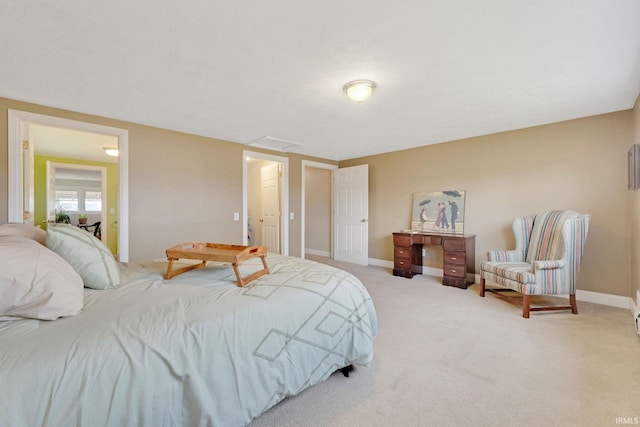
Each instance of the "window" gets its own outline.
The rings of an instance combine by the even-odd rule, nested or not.
[[[94,217],[100,216],[107,201],[102,199],[107,195],[103,188],[103,180],[106,180],[106,168],[80,165],[47,162],[53,176],[55,191],[55,209],[64,211],[75,216],[81,214],[90,214]]]
[[[64,211],[70,213],[101,212],[102,208],[102,195],[101,191],[78,189],[55,189],[55,209]]]
[[[78,191],[76,190],[55,190],[55,210],[62,210],[68,212],[73,212],[78,211],[79,204]]]
[[[100,191],[84,191],[84,210],[88,212],[100,212],[102,209],[102,196]]]

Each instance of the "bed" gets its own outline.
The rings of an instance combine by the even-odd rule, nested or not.
[[[50,231],[44,243],[41,236],[4,235],[0,225],[0,299],[0,349],[0,425],[61,426],[243,426],[281,400],[322,381],[337,370],[351,365],[368,366],[373,359],[373,343],[377,328],[376,313],[370,296],[360,280],[347,272],[309,260],[268,254],[270,272],[242,288],[235,285],[236,276],[229,265],[214,263],[164,281],[167,262],[160,260],[127,264],[109,263],[97,277],[107,281],[96,284],[96,268],[76,259],[90,252],[86,247],[61,250]],[[6,291],[27,268],[21,266],[10,284],[9,273],[25,257],[11,254],[25,251],[24,246],[35,252],[28,257],[36,282],[62,265],[73,285],[57,291],[63,298],[49,290],[36,292],[38,301],[25,309],[28,315],[16,316],[15,301],[26,299]],[[99,252],[105,246],[88,233],[80,234],[68,227],[55,227],[59,232],[87,242]],[[262,268],[261,261],[257,257],[240,265],[243,275]],[[44,296],[55,308],[37,309]],[[77,275],[83,287],[77,297]],[[62,300],[77,301],[65,308]],[[13,306],[5,301],[13,297]],[[97,258],[109,256],[101,252]]]

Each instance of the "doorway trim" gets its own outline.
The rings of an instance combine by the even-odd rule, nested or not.
[[[277,162],[283,164],[283,188],[282,190],[283,198],[282,217],[283,215],[282,234],[282,255],[289,255],[289,163],[288,157],[277,156],[258,152],[243,150],[243,210],[242,215],[243,245],[248,245],[248,188],[248,157],[252,158]]]
[[[306,168],[309,167],[320,169],[324,169],[332,171],[339,168],[339,166],[330,164],[306,160],[302,160],[301,189],[301,211],[300,215],[301,227],[301,258],[305,259],[305,251],[306,241],[305,237],[306,229],[306,212],[305,208],[306,204]],[[333,181],[333,175],[332,173],[331,182],[331,209],[330,230],[327,230],[330,236],[330,258],[333,258]]]
[[[118,161],[119,182],[118,199],[118,261],[127,263],[129,258],[128,214],[129,210],[128,201],[128,130],[107,126],[17,110],[8,109],[8,222],[23,223],[23,193],[22,184],[23,167],[21,159],[22,153],[21,142],[24,138],[23,131],[25,124],[34,124],[108,135],[116,137],[118,141],[119,154]]]

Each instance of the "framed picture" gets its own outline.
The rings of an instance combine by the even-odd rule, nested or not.
[[[413,194],[413,203],[412,214],[410,230],[417,231],[440,232],[454,234],[464,234],[464,228],[465,196],[465,190],[447,190],[449,191],[423,192]]]
[[[635,144],[631,146],[628,152],[628,189],[633,190],[637,190],[640,186],[640,144]]]

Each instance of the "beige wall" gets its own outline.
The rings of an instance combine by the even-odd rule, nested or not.
[[[583,262],[582,276],[578,284],[578,289],[627,296],[631,296],[629,250],[631,246],[626,167],[627,150],[632,138],[632,111],[626,111],[515,131],[427,146],[419,148],[340,162],[341,167],[368,163],[370,172],[370,209],[369,257],[386,260],[393,260],[392,232],[409,227],[413,192],[448,190],[466,190],[465,232],[476,235],[476,265],[485,258],[487,250],[513,248],[514,242],[511,227],[513,218],[550,209],[572,209],[592,216]],[[427,263],[437,262],[441,268],[441,257],[435,257]]]
[[[196,240],[242,244],[242,221],[233,221],[233,212],[242,212],[242,193],[243,145],[116,120],[99,117],[7,99],[0,97],[0,223],[5,223],[8,217],[7,186],[7,152],[8,136],[7,109],[13,109],[126,129],[129,133],[129,241],[131,261],[163,257],[165,249],[178,242]],[[289,254],[300,255],[301,167],[302,160],[321,160],[315,158],[277,153],[280,157],[289,157],[289,209],[295,213],[295,219],[289,223]]]
[[[640,292],[640,190],[630,191],[630,214],[632,230],[631,265],[631,285],[632,293],[631,297],[636,301],[636,292]],[[632,112],[633,140],[628,144],[630,148],[632,143],[640,143],[640,97],[639,97]]]
[[[484,258],[487,250],[513,247],[511,223],[515,217],[553,208],[570,208],[593,215],[578,289],[633,297],[638,284],[638,249],[633,245],[633,274],[631,264],[632,232],[637,243],[640,239],[635,219],[640,211],[640,193],[626,190],[626,153],[632,142],[640,139],[640,115],[637,104],[635,110],[598,116],[341,162],[340,167],[366,163],[370,164],[370,258],[392,260],[391,232],[408,227],[410,218],[411,198],[413,192],[458,189],[467,190],[465,223],[466,231],[477,235],[476,264]],[[7,109],[14,109],[127,129],[129,134],[130,261],[162,257],[166,248],[180,241],[197,240],[242,243],[242,222],[233,220],[233,212],[242,212],[242,145],[228,142],[0,98],[0,224],[7,221]],[[301,163],[303,159],[320,160],[292,154],[285,154],[289,159],[289,209],[297,215],[289,224],[289,254],[300,255]],[[437,256],[428,262],[440,262]]]
[[[331,224],[331,170],[309,167],[305,167],[305,245],[307,249],[328,253],[331,252],[330,242]]]

